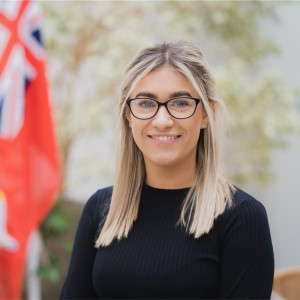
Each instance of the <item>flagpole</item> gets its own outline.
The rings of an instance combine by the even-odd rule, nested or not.
[[[42,242],[39,231],[35,229],[31,234],[28,240],[27,249],[26,275],[26,294],[28,300],[41,300],[41,282],[39,277],[37,273],[41,259],[42,247]]]

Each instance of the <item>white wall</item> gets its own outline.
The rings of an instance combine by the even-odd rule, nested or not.
[[[264,204],[268,212],[272,235],[275,254],[275,264],[276,268],[295,266],[300,266],[300,171],[300,135],[295,135],[289,139],[288,147],[280,150],[273,154],[272,161],[275,179],[264,191],[257,191],[260,199]],[[276,5],[278,14],[281,21],[277,26],[269,26],[268,24],[263,28],[278,45],[281,49],[280,55],[266,61],[263,66],[267,68],[278,69],[283,79],[290,88],[300,86],[300,3],[294,2],[278,2]],[[296,100],[300,102],[300,98]]]

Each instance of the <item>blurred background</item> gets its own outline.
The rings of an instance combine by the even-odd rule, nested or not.
[[[41,227],[41,232],[44,248],[39,274],[43,284],[42,295],[44,299],[57,298],[66,272],[78,219],[85,201],[99,188],[113,184],[115,144],[115,127],[119,85],[124,67],[137,50],[154,42],[183,39],[192,41],[200,46],[216,79],[218,90],[229,109],[231,130],[224,140],[224,169],[234,183],[260,200],[267,208],[274,247],[276,269],[300,266],[300,222],[299,218],[300,202],[299,174],[300,170],[300,75],[299,66],[300,40],[300,3],[294,2],[228,1],[140,1],[97,1],[42,1],[43,17],[43,35],[47,50],[47,66],[50,94],[61,157],[63,184],[57,203]]]

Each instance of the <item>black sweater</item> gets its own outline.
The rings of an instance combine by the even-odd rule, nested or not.
[[[129,234],[128,238],[113,242],[109,247],[94,248],[96,236],[101,228],[101,223],[108,209],[112,188],[106,188],[98,191],[88,200],[83,211],[77,231],[68,272],[61,295],[61,299],[94,299],[122,298],[141,299],[146,298],[159,299],[186,299],[190,298],[207,299],[223,298],[228,299],[266,299],[271,297],[274,269],[274,261],[272,245],[266,211],[262,204],[243,191],[239,190],[234,194],[234,206],[228,209],[214,221],[214,225],[208,234],[198,239],[188,234],[182,226],[177,225],[182,202],[189,189],[169,190],[157,189],[145,185],[142,192],[138,218]]]

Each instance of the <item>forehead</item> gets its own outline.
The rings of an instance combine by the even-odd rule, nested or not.
[[[138,93],[143,92],[149,92],[160,97],[167,97],[177,91],[185,91],[193,96],[197,96],[197,93],[193,86],[187,78],[181,73],[168,66],[164,66],[155,70],[144,76],[141,80],[137,82],[131,94],[132,97],[135,97]]]

